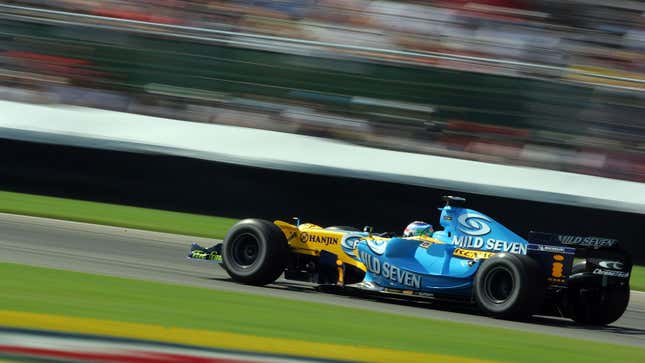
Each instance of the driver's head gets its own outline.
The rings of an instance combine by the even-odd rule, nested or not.
[[[405,237],[420,236],[424,236],[431,237],[434,231],[432,225],[425,222],[419,221],[414,221],[405,228],[403,233]]]

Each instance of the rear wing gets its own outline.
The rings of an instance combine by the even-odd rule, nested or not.
[[[586,236],[539,232],[530,232],[528,237],[529,247],[529,253],[539,251],[538,254],[546,255],[548,251],[555,256],[557,252],[565,257],[565,276],[569,275],[567,266],[570,260],[572,263],[573,257],[581,258],[585,259],[586,263],[583,272],[579,271],[571,271],[575,275],[582,273],[585,274],[593,275],[599,278],[608,278],[622,280],[628,280],[631,273],[632,265],[632,260],[630,255],[620,247],[616,239],[592,236]]]
[[[541,232],[535,232],[533,231],[529,233],[528,243],[556,246],[563,246],[577,248],[589,248],[594,249],[618,247],[618,240],[609,238],[590,236],[585,236],[566,234],[561,234]]]

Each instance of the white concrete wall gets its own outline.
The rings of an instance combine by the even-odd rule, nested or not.
[[[374,179],[460,191],[631,212],[645,213],[645,184],[641,183],[534,168],[510,166],[364,147],[320,138],[238,127],[197,123],[80,107],[35,105],[4,101],[0,101],[0,137],[5,138],[110,149],[165,153],[218,161],[286,170]]]

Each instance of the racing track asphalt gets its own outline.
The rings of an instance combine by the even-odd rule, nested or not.
[[[185,258],[191,242],[209,245],[217,241],[191,237],[105,226],[0,213],[0,262],[11,262],[101,274],[128,277],[215,289],[220,289],[345,306],[481,325],[499,327],[628,345],[645,346],[645,293],[636,292],[632,293],[630,304],[622,318],[608,327],[594,328],[578,326],[568,319],[537,317],[527,322],[505,321],[479,315],[469,307],[439,305],[434,303],[360,297],[319,292],[310,284],[281,280],[267,287],[255,287],[236,284],[229,280],[227,274],[214,263],[191,261]]]

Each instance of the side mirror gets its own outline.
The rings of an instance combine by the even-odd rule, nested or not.
[[[373,227],[371,226],[364,226],[363,231],[364,232],[368,233],[369,236],[371,236],[373,231]]]
[[[294,220],[294,224],[297,228],[300,224],[300,219],[297,217],[292,217],[293,222]]]

